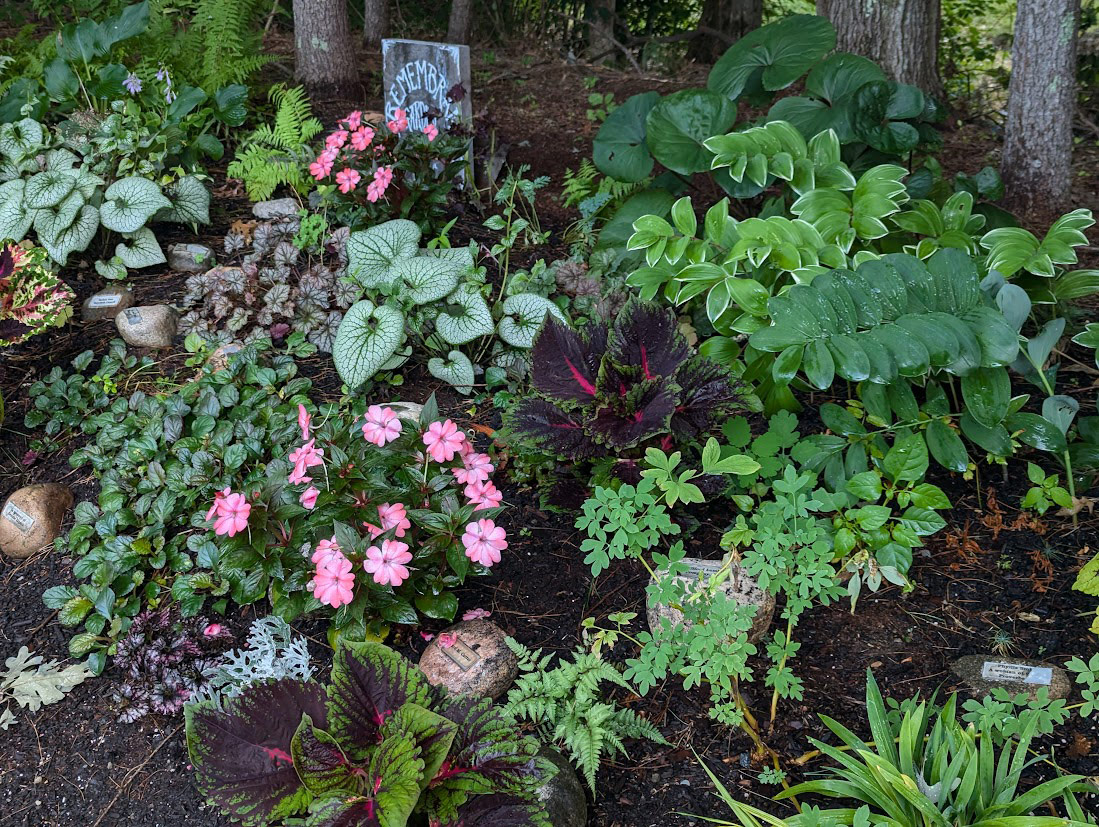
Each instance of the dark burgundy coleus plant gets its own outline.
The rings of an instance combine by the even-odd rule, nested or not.
[[[728,371],[716,363],[694,353],[679,328],[674,311],[653,303],[630,299],[611,325],[595,321],[578,331],[549,316],[533,343],[531,377],[536,395],[518,402],[507,419],[512,432],[563,458],[578,460],[618,454],[664,436],[666,442],[694,438],[743,408],[743,392]]]
[[[288,679],[249,684],[239,696],[186,706],[187,745],[199,789],[224,813],[246,825],[267,825],[307,813],[309,827],[401,827],[406,824],[450,827],[550,827],[544,811],[536,798],[536,789],[553,774],[553,766],[536,755],[540,743],[522,733],[485,698],[449,697],[428,685],[422,673],[395,651],[377,643],[343,642],[336,651],[328,690],[319,684]]]

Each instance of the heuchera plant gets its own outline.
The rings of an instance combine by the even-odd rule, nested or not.
[[[577,332],[548,315],[532,349],[531,379],[537,395],[523,400],[508,414],[511,431],[553,453],[573,460],[620,454],[659,437],[665,450],[674,441],[696,437],[744,406],[742,394],[731,375],[721,366],[692,352],[673,311],[654,304],[631,299],[611,324],[593,322]]]
[[[36,247],[29,249],[10,243],[0,249],[0,346],[16,344],[51,327],[59,327],[65,324],[72,314],[73,291],[44,266],[47,255],[44,249]]]
[[[271,592],[275,613],[287,620],[325,605],[335,610],[331,620],[337,632],[359,638],[370,625],[378,633],[383,623],[418,623],[418,611],[430,617],[453,619],[458,603],[450,589],[462,583],[468,574],[485,572],[507,547],[506,532],[493,521],[501,510],[502,495],[489,478],[494,467],[488,455],[476,452],[467,436],[450,420],[438,421],[438,408],[432,396],[419,418],[401,418],[389,407],[372,405],[349,415],[328,404],[315,415],[299,404],[300,444],[284,459],[268,464],[266,484],[240,492],[227,488],[217,494],[205,518],[217,535],[225,537],[220,550],[221,559],[248,571],[262,565],[271,546],[300,551],[302,564],[273,582]]]
[[[539,741],[524,734],[488,699],[465,696],[447,697],[400,655],[381,644],[343,641],[336,649],[329,686],[289,679],[253,683],[219,707],[211,702],[186,705],[186,743],[199,788],[217,808],[244,825],[272,824],[308,812],[312,827],[402,827],[415,815],[432,827],[550,827],[548,819],[536,796],[536,789],[555,772],[551,764],[537,756]]]
[[[309,173],[317,182],[322,204],[336,208],[336,223],[358,229],[392,218],[405,218],[416,222],[424,232],[434,231],[436,220],[443,216],[449,194],[461,169],[470,140],[454,131],[443,132],[430,122],[419,133],[411,132],[406,112],[397,109],[395,118],[384,125],[364,121],[362,112],[354,111],[337,123],[337,128],[326,137],[325,148],[309,166]]]

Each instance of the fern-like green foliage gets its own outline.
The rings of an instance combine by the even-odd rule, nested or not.
[[[262,124],[245,139],[227,170],[227,175],[243,180],[249,197],[254,200],[266,200],[279,185],[288,185],[304,196],[309,191],[312,182],[308,175],[308,163],[313,158],[308,142],[323,130],[323,124],[313,116],[307,96],[301,87],[288,89],[281,85],[275,85],[268,93],[277,109],[273,124]]]
[[[594,797],[596,772],[605,753],[626,755],[624,740],[628,738],[646,738],[661,744],[667,743],[657,728],[631,710],[620,708],[612,701],[603,700],[600,684],[609,683],[632,692],[633,688],[616,667],[579,647],[570,660],[561,657],[556,668],[550,668],[554,653],[543,655],[541,649],[532,650],[509,637],[506,643],[518,657],[521,674],[514,689],[510,690],[504,712],[517,720],[527,720],[534,724],[543,740],[551,741],[564,749],[583,775]]]

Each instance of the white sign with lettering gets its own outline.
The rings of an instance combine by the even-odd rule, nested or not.
[[[88,303],[88,308],[100,308],[115,307],[120,303],[122,296],[117,293],[111,293],[107,294],[97,294],[91,297]]]
[[[3,509],[2,516],[7,520],[18,528],[24,534],[28,533],[35,525],[35,518],[20,508],[14,503],[8,502]]]
[[[411,132],[422,132],[427,123],[434,123],[441,128],[459,122],[472,123],[472,115],[469,49],[466,45],[385,38],[382,42],[384,111],[387,121],[394,120],[398,108],[406,112]]]
[[[1048,667],[1037,667],[1018,663],[985,661],[982,668],[982,678],[992,682],[1031,684],[1050,686],[1052,682],[1052,669]]]

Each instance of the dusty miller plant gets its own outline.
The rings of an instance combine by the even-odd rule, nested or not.
[[[33,654],[23,645],[16,655],[5,660],[5,670],[0,673],[0,699],[5,705],[0,715],[0,730],[6,730],[17,719],[5,703],[10,699],[32,712],[36,712],[43,706],[62,700],[66,693],[92,675],[83,665],[70,665],[62,668],[57,660],[44,662],[42,656]]]

